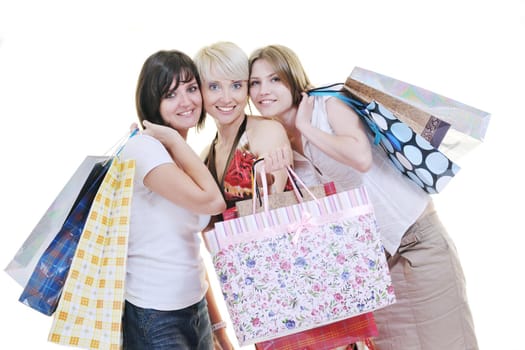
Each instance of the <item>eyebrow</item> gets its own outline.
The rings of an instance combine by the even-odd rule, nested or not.
[[[226,80],[230,83],[246,82],[250,80],[244,79],[235,79],[229,80],[231,79],[223,79]],[[205,83],[208,84],[212,83],[222,85],[222,81],[218,80],[206,80]]]
[[[262,77],[255,76],[251,76],[250,79],[257,79],[268,78],[274,76],[278,76],[277,72],[273,72],[271,73],[266,75],[261,78]]]

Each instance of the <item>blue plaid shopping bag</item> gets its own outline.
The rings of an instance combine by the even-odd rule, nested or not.
[[[113,160],[109,159],[95,164],[79,194],[70,212],[61,228],[40,258],[20,297],[19,301],[46,315],[51,315],[55,311],[81,234],[88,216],[92,202]]]

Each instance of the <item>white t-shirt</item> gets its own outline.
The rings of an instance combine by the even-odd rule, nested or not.
[[[373,205],[379,229],[385,249],[392,254],[397,251],[402,237],[409,227],[416,221],[426,208],[430,200],[430,196],[404,175],[396,169],[380,146],[372,145],[373,155],[373,165],[367,173],[361,173],[348,166],[337,161],[328,156],[305,138],[303,138],[303,147],[306,158],[294,152],[294,167],[298,175],[308,186],[333,181],[343,189],[351,189],[361,184],[365,185]],[[312,118],[312,125],[330,134],[334,134],[328,120],[326,109],[326,100],[332,97],[316,96]],[[317,172],[313,165],[317,168]]]
[[[194,304],[201,300],[207,291],[208,285],[205,279],[205,267],[200,252],[200,232],[211,218],[207,215],[198,215],[176,205],[145,187],[142,180],[151,170],[160,165],[174,162],[163,145],[155,138],[145,135],[136,135],[129,140],[119,156],[123,159],[134,159],[136,163],[136,171],[132,198],[125,295],[126,300],[139,307],[161,310],[178,310]]]

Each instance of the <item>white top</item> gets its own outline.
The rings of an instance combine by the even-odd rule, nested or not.
[[[194,304],[201,300],[207,291],[208,285],[205,279],[205,267],[200,252],[200,232],[211,218],[207,215],[197,215],[176,205],[145,187],[142,181],[147,173],[159,165],[174,162],[165,148],[158,140],[146,135],[137,135],[129,139],[120,156],[123,159],[136,159],[136,169],[131,207],[131,211],[125,299],[139,307],[160,310],[178,310]]]
[[[402,237],[407,230],[423,212],[430,200],[430,196],[398,170],[394,166],[380,146],[372,144],[373,164],[370,170],[365,173],[361,173],[348,166],[329,157],[318,148],[303,137],[303,147],[306,158],[294,151],[294,167],[298,175],[308,186],[333,181],[343,190],[352,188],[364,184],[373,204],[379,229],[385,249],[392,254],[397,251]],[[326,100],[331,97],[316,95],[312,120],[312,125],[330,134],[334,134],[328,120],[326,109]],[[315,171],[312,163],[321,173]]]

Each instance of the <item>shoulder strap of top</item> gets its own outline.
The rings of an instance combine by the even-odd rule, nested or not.
[[[234,141],[230,150],[228,158],[226,162],[222,177],[219,181],[216,168],[215,155],[215,145],[217,141],[218,137],[218,133],[216,133],[215,137],[211,145],[208,155],[205,160],[206,164],[212,175],[215,179],[220,188],[222,193],[224,192],[223,186],[224,178],[227,169],[229,165],[237,147],[240,139],[246,129],[247,119],[246,114],[243,121],[238,130]]]

